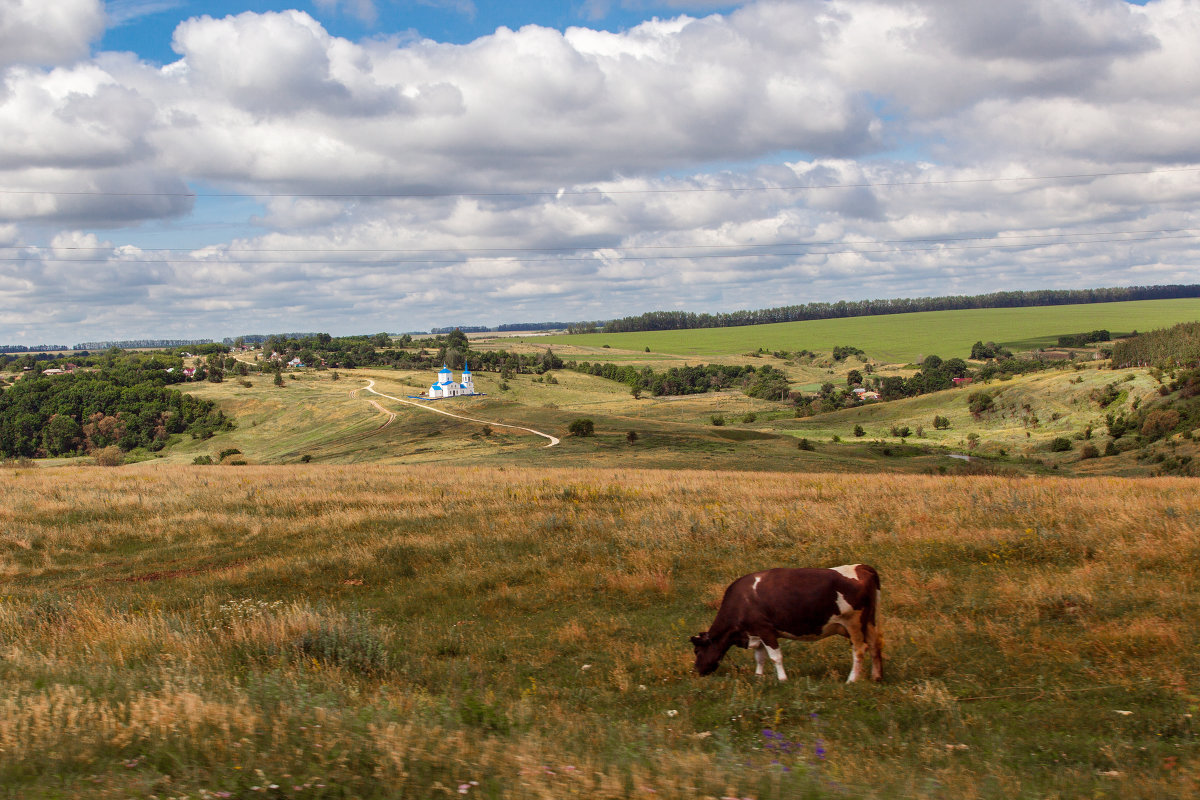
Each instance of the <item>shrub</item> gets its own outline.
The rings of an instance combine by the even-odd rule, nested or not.
[[[212,457],[208,455],[201,455],[195,457],[192,463],[195,465],[211,465],[213,461]]]
[[[933,419],[933,425],[936,430],[950,429],[950,421],[946,416],[936,415]]]
[[[1118,449],[1113,441],[1109,441],[1106,445],[1104,451],[1104,456],[1113,456],[1118,454]]]
[[[715,426],[721,426],[725,425],[725,418],[721,415],[712,415],[710,418],[711,424]]]
[[[757,417],[756,413],[750,412],[742,416],[741,421],[747,424],[752,423],[756,421]]]
[[[800,438],[798,442],[798,449],[808,451],[813,451],[814,447],[812,443],[806,438]]]
[[[313,458],[311,454],[304,454],[300,459],[302,463],[310,463]]]
[[[97,465],[105,467],[119,466],[124,463],[124,455],[118,445],[112,445],[95,451],[94,456]]]
[[[568,429],[570,435],[580,437],[592,436],[594,433],[594,421],[589,418],[579,418],[574,420],[569,424]]]
[[[890,431],[891,435],[895,437],[906,438],[911,436],[911,429],[907,426],[901,426],[893,425]]]
[[[1151,440],[1160,438],[1174,429],[1179,423],[1181,418],[1179,412],[1173,409],[1157,409],[1147,413],[1140,430],[1140,434],[1144,437]]]
[[[976,416],[994,409],[994,398],[989,392],[973,392],[968,398],[969,411]]]
[[[856,437],[861,437],[865,435],[865,430],[861,424],[856,424],[853,430],[853,435]]]
[[[1100,454],[1098,449],[1093,443],[1087,443],[1081,448],[1080,455],[1081,460],[1086,459],[1097,458]]]
[[[1050,450],[1053,452],[1069,452],[1072,448],[1072,443],[1070,438],[1064,437],[1055,437],[1050,444]]]
[[[232,455],[239,455],[243,452],[236,448],[226,448],[228,449],[221,450],[216,460],[223,460],[228,457]]]
[[[639,437],[636,431],[630,430],[626,435],[626,439],[629,444],[633,444],[637,441]]]

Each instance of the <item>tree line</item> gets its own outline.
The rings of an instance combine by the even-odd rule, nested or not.
[[[183,380],[181,358],[169,353],[133,353],[111,352],[88,358],[90,369],[56,376],[26,376],[0,392],[0,457],[35,457],[91,453],[114,445],[124,451],[140,448],[156,451],[168,445],[171,434],[190,434],[201,439],[233,426],[213,402],[192,397],[172,387]]]
[[[798,321],[907,313],[928,311],[1068,305],[1126,301],[1200,297],[1200,285],[1139,286],[1068,290],[1007,291],[976,295],[961,295],[925,298],[904,298],[810,303],[757,310],[744,310],[717,314],[676,311],[656,311],[609,321],[600,325],[593,323],[575,323],[567,329],[573,333],[600,332],[608,333],[728,327]]]

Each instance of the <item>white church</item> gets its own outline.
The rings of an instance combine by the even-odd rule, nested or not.
[[[445,364],[438,374],[438,381],[430,386],[429,397],[433,399],[476,394],[471,373],[468,365],[464,364],[461,382],[453,382],[451,370]]]

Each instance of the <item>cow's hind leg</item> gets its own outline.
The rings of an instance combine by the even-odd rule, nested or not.
[[[866,640],[871,654],[872,663],[871,678],[875,681],[881,681],[883,672],[883,636],[877,624],[868,623]]]
[[[862,666],[868,656],[868,645],[857,615],[852,619],[842,622],[849,635],[852,644],[853,656],[852,668],[846,683],[856,682],[860,677]]]

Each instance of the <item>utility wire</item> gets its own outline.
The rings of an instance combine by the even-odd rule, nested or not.
[[[491,254],[577,252],[590,250],[637,251],[688,250],[692,251],[802,247],[846,247],[868,245],[936,244],[961,242],[1024,239],[1053,239],[1058,241],[1018,243],[1014,246],[1046,246],[1056,244],[1089,243],[1097,239],[1075,237],[1100,237],[1139,236],[1149,234],[1164,234],[1160,238],[1191,238],[1164,235],[1197,232],[1200,228],[1170,228],[1058,233],[1020,233],[949,237],[890,239],[835,240],[767,243],[651,245],[591,244],[551,247],[425,248],[245,248],[223,252],[250,253],[361,254],[365,255],[430,253],[476,257]],[[0,250],[50,250],[56,252],[112,251],[121,246],[50,246],[26,244],[0,245]],[[208,248],[204,247],[186,248],[153,248],[139,251],[143,253],[195,253]]]
[[[1030,176],[964,178],[951,179],[818,184],[812,185],[734,187],[678,187],[674,188],[557,190],[482,192],[460,191],[419,191],[324,193],[290,192],[142,192],[122,192],[90,190],[0,189],[0,195],[38,195],[102,197],[179,197],[199,199],[206,198],[280,198],[347,199],[398,199],[472,197],[547,197],[650,194],[731,193],[893,187],[1064,180],[1179,173],[1200,172],[1198,166],[1147,170],[1139,170]]]
[[[1151,241],[1180,241],[1200,238],[1198,234],[1169,236],[1119,237],[1071,241],[984,244],[976,245],[940,244],[918,247],[883,247],[875,249],[840,248],[827,250],[771,251],[739,253],[658,254],[641,256],[616,254],[609,256],[596,254],[550,258],[521,258],[523,263],[605,261],[645,261],[735,259],[824,255],[896,253],[1001,249],[1038,249],[1057,246],[1100,243],[1131,243]],[[147,263],[186,264],[195,266],[224,264],[241,265],[283,264],[290,265],[342,265],[383,266],[395,264],[460,264],[467,259],[461,256],[452,258],[390,258],[374,260],[350,259],[289,260],[285,259],[227,259],[209,260],[151,257],[121,262],[108,258],[35,258],[41,263],[123,263],[136,264]],[[34,257],[0,256],[0,262],[21,262],[34,260]]]

